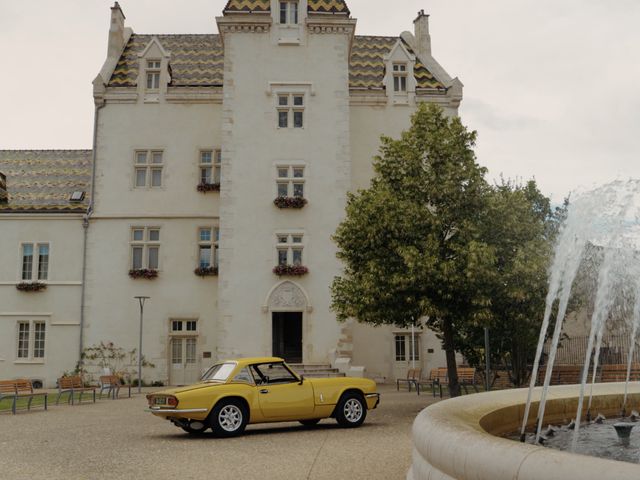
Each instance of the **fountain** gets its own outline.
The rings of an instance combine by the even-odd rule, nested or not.
[[[640,330],[640,180],[617,181],[586,193],[578,194],[572,201],[557,241],[542,326],[536,351],[529,389],[494,392],[449,400],[425,409],[414,422],[414,460],[407,479],[469,479],[486,480],[552,478],[602,479],[614,472],[616,480],[640,478],[640,466],[595,457],[603,455],[608,458],[640,463],[640,450],[631,447],[633,426],[638,414],[624,419],[633,406],[640,406],[640,384],[629,382],[636,339]],[[586,269],[595,288],[592,293],[593,311],[580,385],[550,387],[552,373],[565,319],[578,273]],[[606,330],[622,328],[631,332],[625,383],[596,384],[602,342]],[[543,347],[550,335],[550,347],[542,387],[536,387],[537,373],[541,363]],[[495,436],[513,433],[517,427],[519,439],[527,443],[517,443]],[[589,444],[595,437],[604,438],[612,448]],[[560,430],[550,427],[543,431],[543,424],[565,424]],[[595,456],[579,456],[566,450]],[[607,421],[605,415],[610,418],[622,418],[618,421]],[[553,331],[547,332],[554,322]]]

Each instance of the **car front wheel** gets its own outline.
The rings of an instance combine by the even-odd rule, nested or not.
[[[229,437],[239,435],[244,431],[248,421],[248,413],[245,407],[240,401],[234,400],[221,400],[214,408],[210,417],[210,425],[215,435],[221,437]]]
[[[343,396],[337,406],[335,417],[339,425],[343,427],[351,428],[360,426],[365,420],[367,412],[366,405],[361,395],[354,393],[348,393]]]

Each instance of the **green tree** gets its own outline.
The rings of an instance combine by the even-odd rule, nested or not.
[[[504,181],[492,188],[485,214],[483,239],[494,248],[495,257],[494,272],[482,286],[487,289],[486,295],[491,299],[489,320],[485,324],[465,323],[457,333],[457,345],[470,364],[479,367],[484,363],[484,327],[491,328],[491,365],[500,365],[508,372],[512,385],[521,386],[528,380],[529,366],[533,361],[544,310],[553,241],[557,232],[561,214],[559,210],[553,211],[548,198],[542,195],[534,180],[522,185]]]
[[[456,364],[456,332],[468,323],[481,324],[491,317],[489,290],[484,285],[495,276],[495,249],[483,240],[490,188],[485,179],[485,169],[477,165],[474,150],[476,133],[468,131],[457,117],[449,118],[436,105],[421,105],[412,118],[411,127],[397,140],[382,136],[381,155],[374,159],[375,174],[370,188],[348,196],[345,220],[339,226],[334,236],[338,249],[338,257],[344,262],[344,275],[335,278],[332,287],[332,306],[340,320],[351,318],[374,325],[389,324],[407,327],[426,317],[429,327],[440,333],[446,354],[451,396],[460,395]]]

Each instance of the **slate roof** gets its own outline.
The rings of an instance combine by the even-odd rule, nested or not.
[[[171,71],[171,87],[223,87],[224,53],[219,35],[211,34],[197,35],[187,34],[185,35],[155,35],[165,50],[171,53],[170,65]],[[393,47],[400,37],[362,36],[355,36],[350,63],[350,88],[382,90],[384,86],[382,82],[385,74],[384,57]],[[111,87],[135,87],[137,83],[139,59],[138,54],[142,53],[154,35],[133,34],[120,59],[108,84]],[[414,71],[419,88],[444,90],[445,86],[436,79],[419,60]],[[231,0],[238,3],[255,2],[260,0]],[[406,49],[412,50],[405,44]]]
[[[8,195],[8,203],[0,202],[0,213],[39,212],[47,213],[68,212],[85,212],[88,206],[91,175],[92,150],[0,150],[0,172],[6,175],[6,183]],[[86,192],[84,200],[80,202],[70,202],[70,196],[75,191]]]
[[[383,80],[385,73],[384,56],[388,54],[397,42],[399,37],[369,36],[355,36],[350,61],[350,88],[383,89]],[[418,88],[437,89],[445,89],[444,85],[437,80],[418,59],[415,64],[414,73]],[[414,53],[408,45],[402,42],[410,53]]]
[[[258,13],[270,12],[270,0],[229,0],[224,9],[224,13],[235,13],[239,12]],[[342,14],[351,15],[345,0],[308,0],[308,12],[313,13],[323,13]]]
[[[218,35],[211,34],[147,35],[133,34],[130,39],[109,81],[108,86],[115,87],[132,87],[137,85],[137,81],[139,61],[138,54],[142,53],[153,37],[157,37],[164,49],[171,53],[170,65],[171,71],[171,81],[170,86],[178,87],[193,86],[205,86],[222,87],[224,61],[222,44]]]

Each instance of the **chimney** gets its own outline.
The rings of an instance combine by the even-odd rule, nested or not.
[[[125,37],[124,33],[125,27],[125,16],[117,0],[112,8],[111,6],[111,19],[108,44],[108,58],[119,58],[125,45]]]
[[[429,32],[429,15],[425,13],[422,9],[418,14],[417,18],[414,21],[414,33],[417,53],[419,57],[426,57],[431,56],[431,40]]]
[[[0,173],[0,203],[6,203],[8,200],[8,196],[6,184],[6,177],[4,174]]]

